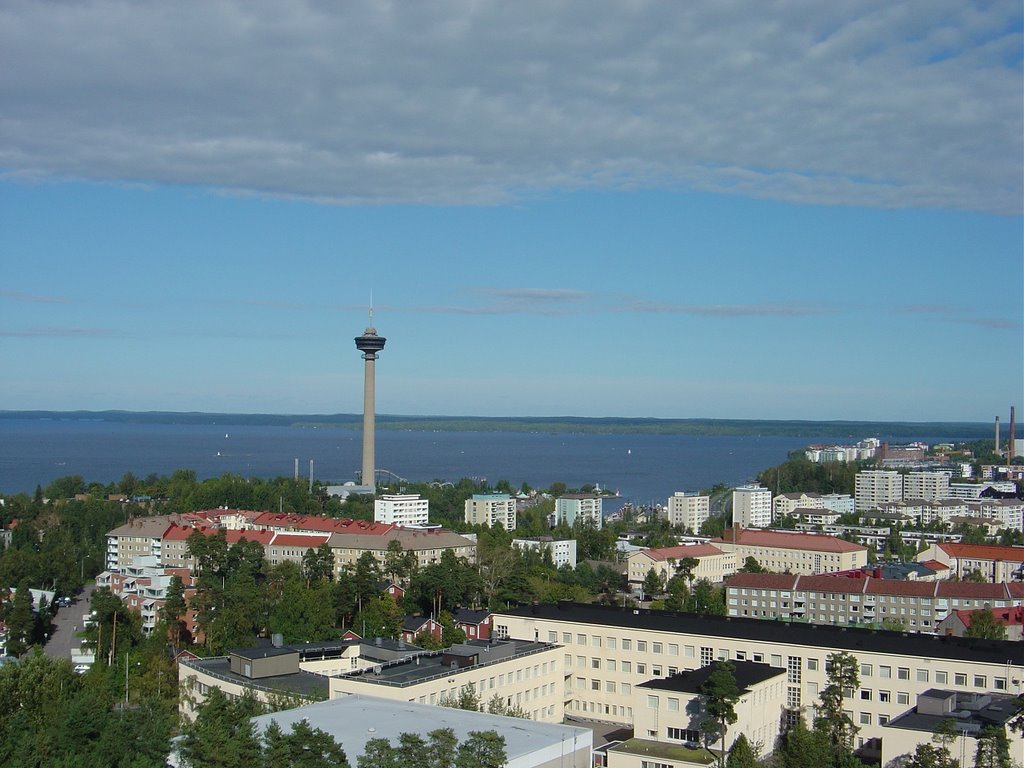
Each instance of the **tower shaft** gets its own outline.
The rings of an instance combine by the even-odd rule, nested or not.
[[[375,486],[375,363],[376,355],[364,355],[364,384],[362,466],[361,484]]]

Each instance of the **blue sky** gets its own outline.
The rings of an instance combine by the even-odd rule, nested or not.
[[[378,410],[383,413],[988,421],[1021,402],[1024,374],[1021,10],[1018,2],[790,2],[752,7],[725,3],[444,3],[420,5],[295,3],[135,4],[10,2],[0,12],[0,289],[0,407],[312,413],[359,412],[363,365],[351,339],[364,329],[372,291],[376,327],[389,340],[378,364]]]

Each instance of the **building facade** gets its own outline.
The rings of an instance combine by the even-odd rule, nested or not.
[[[890,470],[868,470],[859,472],[855,475],[855,507],[857,512],[872,510],[879,508],[882,504],[903,500],[903,475],[896,471]]]
[[[512,546],[525,550],[529,549],[541,552],[549,552],[553,563],[557,569],[566,566],[574,569],[577,564],[577,543],[575,539],[557,540],[551,537],[537,537],[528,539],[512,539]]]
[[[857,569],[867,564],[867,550],[865,546],[826,535],[803,533],[734,528],[726,531],[722,537],[710,540],[710,544],[726,552],[734,553],[740,567],[748,557],[753,557],[767,571],[800,574],[817,574]]]
[[[516,509],[516,501],[508,494],[475,494],[464,502],[464,517],[466,524],[477,525],[498,526],[510,531],[515,530],[517,524]]]
[[[706,579],[714,583],[719,583],[736,572],[737,568],[736,555],[709,544],[690,545],[662,548],[651,548],[629,553],[627,557],[627,578],[630,586],[635,588],[642,584],[648,573],[652,568],[665,583],[676,574],[678,563],[687,558],[694,558],[699,562],[691,572],[692,580]]]
[[[429,500],[421,497],[417,494],[384,494],[374,500],[374,521],[382,523],[400,526],[424,526],[428,524],[429,510]]]
[[[695,493],[675,492],[667,501],[660,513],[661,517],[669,522],[673,526],[686,529],[695,533],[699,532],[700,528],[710,515],[710,496]]]
[[[555,515],[556,523],[564,523],[571,527],[579,520],[581,524],[588,524],[600,530],[603,526],[603,500],[601,496],[596,494],[566,494],[556,499]]]
[[[758,485],[744,485],[733,489],[732,504],[733,524],[746,528],[765,528],[770,527],[772,520],[772,495],[768,489]]]
[[[952,472],[936,471],[908,472],[903,479],[903,499],[920,499],[930,501],[948,498],[951,476]]]

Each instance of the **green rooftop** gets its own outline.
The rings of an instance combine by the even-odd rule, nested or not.
[[[710,765],[716,761],[716,757],[707,749],[699,748],[692,748],[681,745],[659,742],[637,738],[633,738],[611,748],[609,751],[626,753],[648,757],[654,757],[686,762],[696,765]]]

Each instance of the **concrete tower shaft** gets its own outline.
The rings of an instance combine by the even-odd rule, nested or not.
[[[366,328],[363,335],[355,338],[355,346],[363,353],[364,365],[364,398],[362,462],[361,485],[375,487],[375,362],[378,354],[385,347],[386,339],[378,334],[373,326]]]

